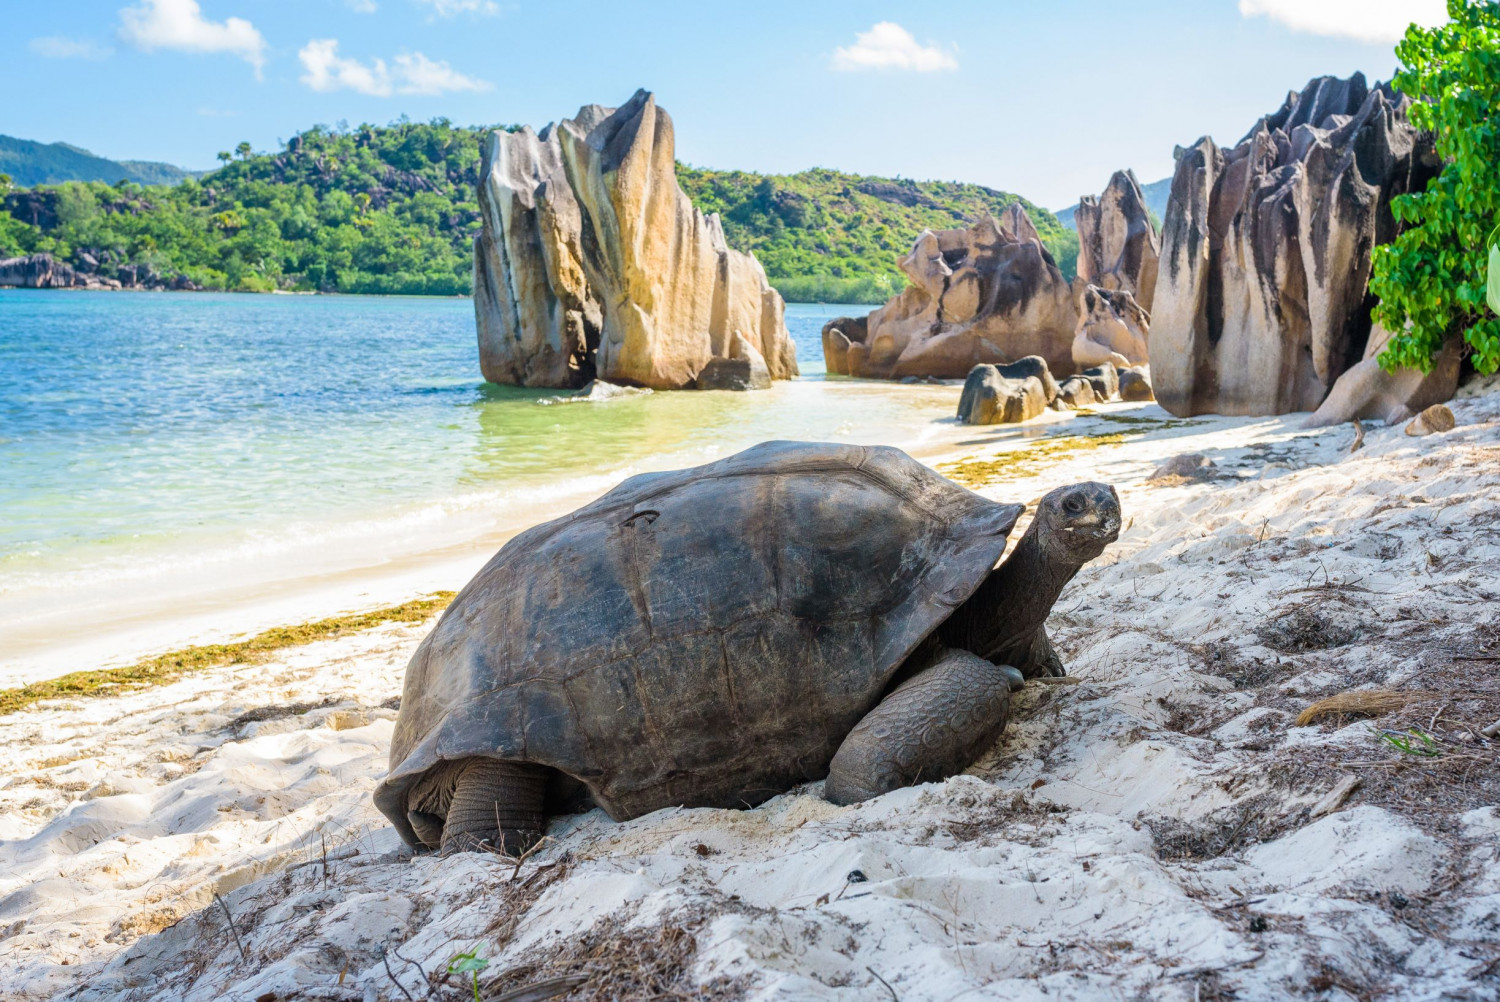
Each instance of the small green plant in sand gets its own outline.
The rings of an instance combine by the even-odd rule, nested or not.
[[[228,665],[262,662],[279,650],[366,629],[389,622],[419,623],[447,606],[455,592],[438,592],[428,597],[368,612],[334,617],[303,624],[273,628],[242,641],[190,647],[157,655],[125,667],[74,672],[55,679],[0,691],[0,715],[13,713],[43,700],[117,694],[143,687],[168,683],[189,672]]]
[[[1412,728],[1404,733],[1388,730],[1383,731],[1381,737],[1382,742],[1387,744],[1404,754],[1418,757],[1433,758],[1441,756],[1442,751],[1430,736],[1418,729]]]
[[[475,1002],[480,1002],[478,975],[490,964],[487,959],[478,956],[478,945],[465,952],[458,954],[450,960],[446,970],[450,974],[467,974],[471,976],[473,993]]]
[[[984,486],[1002,479],[1017,479],[1033,475],[1045,468],[1078,453],[1124,443],[1130,433],[1112,433],[1097,435],[1073,435],[1051,436],[1026,447],[1008,450],[986,458],[969,458],[939,465],[938,472],[964,486],[972,488]]]

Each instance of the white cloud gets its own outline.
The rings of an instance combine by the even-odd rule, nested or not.
[[[112,54],[113,50],[89,40],[75,39],[62,36],[35,37],[27,44],[30,51],[45,58],[66,59],[102,60]]]
[[[435,95],[449,92],[490,90],[492,85],[485,81],[469,77],[456,71],[445,61],[433,61],[418,51],[394,57],[395,75],[399,81],[398,92],[406,94]]]
[[[1448,21],[1445,0],[1239,0],[1239,10],[1243,17],[1265,16],[1295,31],[1325,36],[1344,37],[1371,44],[1392,44],[1401,38],[1409,24],[1414,22],[1428,28]]]
[[[358,13],[374,13],[378,8],[377,3],[373,0],[346,0],[347,6]]]
[[[500,9],[499,4],[493,0],[415,0],[420,5],[431,8],[434,14],[440,17],[453,17],[463,13],[470,13],[484,15],[493,15],[498,13]]]
[[[434,61],[419,52],[395,56],[393,69],[382,59],[376,58],[367,62],[339,56],[337,39],[313,39],[299,51],[299,59],[305,71],[301,81],[314,91],[327,92],[346,89],[371,96],[386,97],[395,94],[434,95],[451,92],[489,90],[492,85],[484,81],[469,77],[455,70],[445,61]]]
[[[959,67],[955,57],[935,44],[919,45],[911,33],[894,22],[885,21],[874,24],[869,31],[857,33],[855,45],[836,48],[832,62],[833,69],[841,71],[849,71],[898,69],[925,72],[955,70]]]
[[[120,35],[123,40],[147,52],[160,49],[202,53],[229,53],[240,57],[255,67],[258,77],[265,61],[266,42],[260,32],[247,20],[231,16],[221,23],[206,20],[197,0],[142,0],[138,5],[122,9]]]

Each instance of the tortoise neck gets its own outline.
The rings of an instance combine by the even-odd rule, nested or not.
[[[973,595],[952,615],[949,645],[968,650],[997,664],[1014,664],[1025,660],[1037,630],[1043,626],[1052,607],[1066,585],[1082,566],[1047,551],[1042,528],[1034,521],[1009,557],[989,574]]]

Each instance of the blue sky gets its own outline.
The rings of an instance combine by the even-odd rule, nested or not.
[[[1054,209],[1101,188],[1114,168],[1132,167],[1145,182],[1170,174],[1173,148],[1207,134],[1231,144],[1293,89],[1320,73],[1387,78],[1395,66],[1392,44],[1405,21],[1441,18],[1442,0],[946,0],[941,4],[763,0],[750,4],[469,0],[73,0],[44,4],[6,0],[0,22],[0,90],[13,96],[0,113],[0,134],[78,144],[105,156],[211,167],[216,152],[246,140],[265,150],[309,124],[446,117],[463,124],[548,121],[570,115],[583,103],[619,104],[641,85],[652,90],[677,123],[678,158],[700,166],[779,172],[822,166],[864,173],[977,182],[1018,193]]]

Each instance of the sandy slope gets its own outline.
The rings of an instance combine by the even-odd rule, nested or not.
[[[161,689],[0,717],[11,778],[0,793],[0,985],[19,999],[406,999],[470,997],[442,969],[466,950],[490,961],[480,980],[488,992],[583,971],[599,984],[666,986],[679,996],[778,999],[1337,998],[1500,998],[1500,744],[1476,733],[1500,715],[1499,661],[1500,647],[1500,393],[1458,402],[1456,431],[1419,440],[1380,428],[1351,456],[1349,428],[1303,435],[1290,420],[1211,420],[1167,427],[1081,419],[1070,431],[1141,431],[1122,444],[1062,457],[1023,479],[998,479],[984,491],[1028,502],[1056,484],[1093,477],[1118,484],[1129,523],[1118,545],[1071,583],[1051,624],[1079,685],[1027,686],[1002,742],[969,774],[842,809],[820,800],[816,783],[751,811],[669,810],[618,826],[597,812],[556,822],[542,850],[519,866],[492,857],[410,858],[367,797],[382,769],[404,663],[423,630],[393,626],[296,650],[270,664],[207,672]],[[1343,718],[1297,728],[1292,717],[1317,698],[1360,686],[1417,692],[1406,708],[1379,720]],[[1145,484],[1157,460],[1191,450],[1214,456],[1223,476],[1205,483]],[[1431,732],[1442,755],[1417,759],[1379,741],[1379,728]],[[977,433],[965,448],[982,457],[1021,440],[1014,430]],[[1350,776],[1360,782],[1345,802],[1318,804]],[[1150,407],[1113,410],[1114,416],[1166,417]]]

